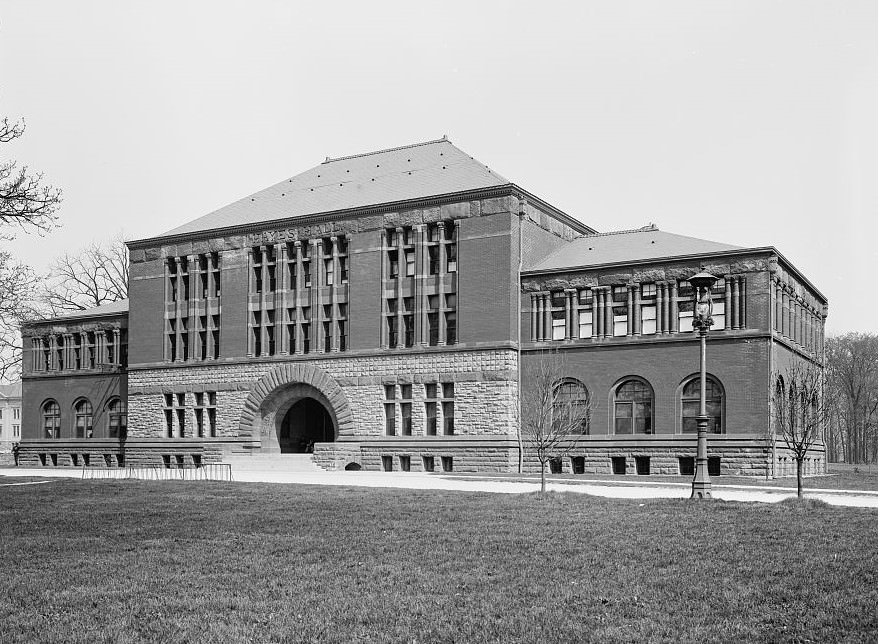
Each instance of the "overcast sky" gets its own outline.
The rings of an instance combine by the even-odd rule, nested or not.
[[[0,148],[0,156],[26,162],[64,190],[61,229],[45,238],[20,235],[12,247],[22,259],[43,270],[54,256],[123,230],[131,238],[151,237],[315,165],[325,159],[438,138],[442,135],[496,171],[598,230],[628,229],[653,222],[663,230],[745,246],[775,245],[830,299],[829,331],[877,331],[878,300],[866,285],[878,261],[878,2],[841,2],[548,2],[326,3],[258,2],[42,2],[1,0],[0,7],[0,114],[27,119],[25,138]]]

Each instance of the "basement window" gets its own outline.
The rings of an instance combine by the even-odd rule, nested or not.
[[[453,457],[449,456],[442,456],[441,458],[442,472],[453,472]]]
[[[636,456],[635,459],[636,473],[639,475],[650,475],[650,457],[646,456]]]
[[[626,458],[623,456],[619,456],[617,457],[611,457],[612,471],[614,475],[626,475]]]
[[[423,464],[423,468],[425,472],[435,472],[435,464],[433,456],[423,456],[422,458]]]
[[[679,472],[681,476],[693,476],[695,471],[695,461],[694,457],[678,457],[679,465]]]

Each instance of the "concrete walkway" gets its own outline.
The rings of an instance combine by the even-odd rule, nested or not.
[[[323,485],[489,492],[494,493],[530,493],[539,490],[539,479],[468,477],[443,474],[364,472],[288,472],[273,470],[233,470],[233,480],[237,482],[259,482],[316,485]],[[579,493],[612,498],[641,499],[666,498],[689,498],[690,486],[684,483],[648,481],[609,481],[548,478],[549,490]],[[774,503],[796,495],[796,488],[713,484],[713,498],[734,501],[751,501]],[[870,508],[878,508],[878,492],[850,490],[806,489],[806,496],[834,505]],[[71,468],[0,468],[0,477],[34,477],[44,481],[56,478],[82,478],[82,470]]]

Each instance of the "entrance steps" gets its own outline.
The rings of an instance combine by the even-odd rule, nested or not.
[[[224,462],[232,465],[232,471],[267,471],[304,472],[321,472],[325,471],[314,463],[312,454],[244,454],[236,453],[225,455]]]

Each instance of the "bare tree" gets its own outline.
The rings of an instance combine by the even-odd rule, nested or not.
[[[560,458],[576,446],[579,436],[587,433],[591,409],[591,400],[585,387],[577,381],[567,377],[563,359],[557,352],[540,354],[538,358],[524,365],[523,381],[528,384],[522,393],[522,436],[525,446],[530,449],[540,463],[541,481],[541,493],[546,491],[546,465],[552,458]]]
[[[844,335],[827,338],[826,346],[827,385],[832,392],[831,398],[834,402],[833,447],[837,446],[844,456],[844,460],[849,463],[875,462],[878,458],[878,335],[866,333],[849,333]]]
[[[49,231],[56,223],[55,213],[61,201],[61,190],[44,184],[42,172],[30,173],[27,165],[19,167],[15,160],[0,161],[0,225],[16,227],[24,230],[35,229],[39,231]],[[11,122],[5,116],[0,123],[0,143],[9,143],[22,136],[25,130],[25,120]]]
[[[823,371],[820,367],[812,363],[801,362],[790,365],[785,372],[775,379],[783,386],[777,386],[773,397],[772,414],[775,430],[796,460],[797,472],[797,494],[800,499],[803,495],[803,463],[812,447],[821,440],[822,432],[828,417],[827,397],[824,392]]]
[[[0,252],[0,380],[13,380],[19,378],[22,352],[20,326],[24,322],[40,317],[40,313],[34,301],[39,282],[38,278],[29,267],[15,262],[9,252]]]
[[[42,173],[30,173],[27,165],[19,167],[15,160],[0,161],[0,239],[11,240],[16,230],[43,233],[52,229],[57,223],[56,211],[61,201],[61,190],[44,184]],[[21,361],[21,341],[19,328],[21,323],[38,315],[33,304],[38,281],[32,270],[14,260],[9,252],[1,251],[0,256],[0,380],[18,378]],[[25,130],[24,120],[10,122],[6,116],[0,120],[0,144],[10,143],[22,136]]]
[[[50,274],[44,285],[41,300],[52,315],[59,315],[67,312],[87,309],[128,298],[129,258],[124,236],[119,234],[107,243],[94,243],[74,254],[66,254],[55,261],[51,268]]]

